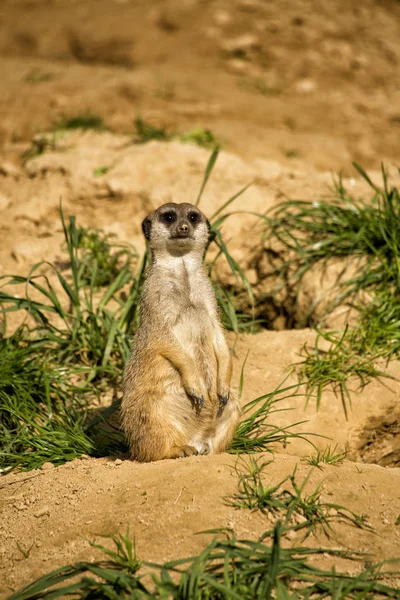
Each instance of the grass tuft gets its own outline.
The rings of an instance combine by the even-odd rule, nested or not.
[[[21,159],[23,164],[32,159],[43,154],[49,150],[54,150],[56,147],[57,137],[55,133],[51,134],[45,134],[36,136],[32,139],[31,144],[21,155]]]
[[[189,131],[181,133],[175,132],[169,132],[164,128],[155,127],[138,115],[134,122],[135,130],[135,143],[146,143],[153,140],[158,141],[170,141],[174,140],[186,143],[191,143],[210,150],[220,144],[212,132],[208,129],[199,127]]]
[[[81,599],[93,598],[126,599],[154,599],[221,600],[226,597],[235,600],[309,599],[320,600],[331,598],[337,600],[399,598],[396,582],[399,572],[385,570],[386,563],[362,566],[366,558],[364,554],[324,548],[309,549],[305,547],[285,548],[281,543],[282,527],[278,521],[267,545],[263,536],[258,540],[237,539],[232,531],[220,531],[224,539],[215,539],[197,556],[167,562],[162,565],[143,562],[148,574],[138,571],[140,564],[132,550],[133,545],[128,536],[115,536],[110,538],[114,544],[114,550],[96,545],[106,555],[103,560],[92,562],[81,562],[59,568],[47,574],[12,594],[8,600],[32,600],[64,598],[70,596]],[[352,576],[336,568],[328,570],[316,566],[316,562],[322,555],[333,560],[346,559],[359,565],[359,574]]]
[[[39,69],[33,69],[28,72],[24,78],[24,81],[29,83],[36,84],[50,81],[54,79],[55,75],[52,73],[43,71]]]
[[[312,466],[322,469],[322,465],[337,465],[342,464],[345,459],[346,459],[347,453],[346,451],[341,452],[337,452],[337,444],[332,449],[331,445],[327,445],[324,450],[317,450],[314,454],[307,456],[302,457],[302,461],[307,463]]]
[[[359,291],[372,289],[389,284],[397,292],[400,288],[400,197],[398,189],[389,186],[387,171],[382,167],[383,188],[379,188],[373,184],[368,176],[359,165],[354,164],[358,171],[371,187],[373,194],[370,202],[356,199],[347,192],[341,179],[335,182],[335,197],[330,201],[285,201],[276,208],[268,222],[267,239],[278,240],[289,253],[289,257],[279,268],[280,273],[287,277],[290,284],[300,284],[305,274],[317,263],[325,264],[330,260],[336,258],[357,258],[362,260],[363,267],[356,276],[348,280],[338,282],[337,295],[328,309],[331,310]]]
[[[66,382],[62,368],[47,361],[38,359],[38,354],[44,346],[40,343],[27,342],[25,328],[20,328],[14,335],[8,338],[0,337],[0,470],[4,472],[16,467],[35,469],[48,461],[59,464],[77,457],[84,453],[93,454],[93,444],[83,430],[86,415],[74,391],[75,386],[71,383]]]
[[[332,387],[335,394],[340,397],[346,418],[348,418],[348,413],[351,406],[351,397],[348,385],[349,381],[358,378],[358,387],[362,389],[366,385],[375,377],[390,377],[389,375],[375,366],[375,358],[369,354],[357,353],[351,343],[354,338],[345,328],[344,332],[325,332],[319,331],[313,349],[303,346],[304,361],[298,365],[299,378],[306,383],[306,398],[308,402],[311,397],[315,397],[317,408],[319,408],[324,390],[328,387]],[[328,350],[324,351],[319,346],[320,337],[331,344]],[[352,334],[357,336],[358,331]]]
[[[299,385],[296,384],[282,388],[280,385],[270,393],[261,396],[245,404],[242,410],[243,416],[236,431],[228,452],[232,454],[248,454],[265,451],[273,452],[276,444],[282,444],[285,446],[292,439],[302,439],[307,441],[312,444],[307,436],[312,434],[299,434],[292,431],[293,428],[303,423],[303,421],[295,423],[286,427],[279,427],[272,424],[270,418],[273,413],[281,410],[274,405],[288,398],[303,397],[303,393],[299,393]]]
[[[286,477],[277,484],[269,485],[264,484],[265,475],[264,471],[271,461],[263,461],[250,457],[249,462],[242,461],[235,467],[239,479],[238,490],[228,501],[233,507],[253,510],[259,510],[264,514],[271,514],[282,521],[282,534],[291,531],[304,531],[304,538],[315,532],[319,526],[329,538],[334,529],[332,524],[337,521],[371,529],[366,523],[365,516],[360,516],[339,505],[323,502],[321,498],[320,485],[310,494],[306,494],[304,490],[310,478],[312,468],[301,484],[296,481],[297,466],[294,470],[293,474]]]
[[[90,113],[80,113],[75,115],[69,116],[65,116],[61,118],[53,124],[53,129],[56,131],[61,131],[78,129],[87,130],[93,130],[102,131],[107,129],[105,125],[104,121],[100,116]]]
[[[90,285],[93,278],[93,273],[95,273],[93,285],[97,287],[109,286],[117,277],[121,269],[127,269],[132,272],[139,258],[139,256],[134,248],[126,244],[116,241],[116,235],[112,233],[108,233],[96,228],[89,228],[77,227],[77,249],[81,249],[80,258],[80,266],[82,283],[86,285]]]
[[[342,332],[319,332],[314,350],[305,349],[305,359],[300,368],[300,376],[307,381],[307,399],[315,394],[319,405],[324,388],[333,385],[336,392],[340,394],[346,415],[350,399],[348,386],[352,379],[357,378],[361,387],[365,385],[374,377],[385,375],[377,366],[378,359],[389,360],[400,357],[400,306],[398,299],[400,292],[400,191],[390,184],[387,171],[382,165],[382,186],[375,185],[364,170],[354,162],[355,168],[372,190],[372,199],[368,202],[357,199],[349,194],[340,178],[335,185],[335,197],[330,201],[286,201],[279,205],[267,221],[266,237],[273,243],[278,243],[286,255],[277,268],[277,275],[298,293],[305,275],[318,264],[325,268],[330,261],[340,259],[351,262],[357,268],[355,276],[347,277],[342,273],[336,282],[336,293],[326,309],[328,314],[338,306],[346,303],[358,311],[359,319],[355,328],[346,327]],[[321,337],[331,345],[328,351],[323,351],[317,346]],[[299,325],[312,324],[311,314],[308,321]]]
[[[57,143],[63,135],[65,131],[78,129],[85,130],[105,131],[107,128],[102,118],[96,115],[88,113],[82,113],[68,117],[62,117],[53,123],[52,130],[46,133],[42,133],[34,137],[29,148],[21,154],[22,163],[24,164],[28,161],[50,150],[54,151],[57,147]]]
[[[124,364],[128,358],[132,332],[138,322],[138,297],[142,283],[146,257],[138,264],[136,252],[128,247],[114,247],[109,236],[105,236],[96,230],[85,231],[77,227],[73,216],[66,222],[61,211],[61,217],[69,259],[66,272],[53,265],[36,264],[27,277],[20,276],[2,277],[3,283],[21,288],[21,293],[14,295],[0,289],[0,313],[4,317],[3,329],[5,333],[7,316],[16,311],[23,311],[30,318],[31,326],[26,325],[8,337],[0,337],[2,348],[0,363],[2,426],[0,441],[1,469],[17,467],[27,469],[34,468],[47,461],[59,464],[84,453],[93,455],[106,454],[110,447],[98,448],[93,442],[89,428],[91,419],[89,408],[96,406],[96,400],[103,391],[118,390]],[[43,266],[51,267],[52,277],[40,273]]]
[[[187,143],[191,143],[207,149],[211,149],[219,145],[219,142],[212,132],[208,129],[199,127],[191,130],[187,132],[178,135],[178,140]]]
[[[160,141],[169,141],[172,139],[172,135],[167,133],[165,129],[152,126],[149,122],[145,121],[142,117],[138,116],[134,121],[135,131],[135,143],[146,143],[153,140]]]

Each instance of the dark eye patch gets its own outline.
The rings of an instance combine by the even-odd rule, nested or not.
[[[200,214],[195,212],[190,212],[188,216],[189,220],[192,224],[195,224],[199,222],[200,220]]]
[[[161,213],[160,219],[163,223],[170,224],[175,222],[177,217],[176,218],[176,213],[173,211],[169,211],[162,214]]]

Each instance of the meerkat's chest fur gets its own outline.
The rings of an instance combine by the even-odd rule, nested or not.
[[[163,319],[172,327],[186,318],[196,320],[200,318],[204,327],[215,318],[217,313],[215,297],[210,280],[207,275],[203,264],[190,260],[189,256],[171,261],[166,265],[162,263],[154,265],[148,281],[148,293],[156,294],[157,300],[154,310],[162,309]]]

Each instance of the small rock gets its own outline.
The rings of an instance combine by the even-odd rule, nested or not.
[[[169,12],[161,8],[156,8],[151,11],[150,16],[151,21],[160,29],[168,33],[173,33],[180,29],[179,24],[175,17],[173,12]]]
[[[256,10],[259,6],[259,4],[258,0],[239,0],[238,3],[238,8],[246,12],[252,12]]]
[[[53,469],[55,465],[51,462],[46,462],[41,466],[41,470],[45,470],[44,471]]]
[[[221,33],[219,28],[215,26],[210,26],[206,28],[205,27],[204,33],[206,37],[212,40],[219,40]]]
[[[117,458],[114,462],[115,466],[118,466],[122,464],[123,462],[122,460],[118,458],[118,460]]]
[[[280,315],[273,320],[273,325],[274,329],[278,331],[282,331],[286,329],[287,327],[287,320],[285,316],[281,315]]]
[[[28,240],[15,244],[11,250],[10,254],[13,259],[18,263],[32,261],[32,256],[38,263],[40,259],[38,249],[38,244],[33,240]]]
[[[256,285],[258,282],[258,277],[256,269],[249,269],[246,273],[248,280],[251,285]]]
[[[214,13],[214,19],[215,23],[219,26],[225,26],[229,24],[232,20],[232,15],[227,11],[223,10],[219,10]]]
[[[8,161],[3,161],[5,162],[0,163],[0,175],[7,176],[12,176],[17,177],[21,175],[21,171],[17,168],[17,166],[12,163]]]
[[[2,193],[0,193],[0,211],[6,210],[10,206],[11,202],[10,198],[4,194]],[[0,166],[0,175],[1,173],[1,164]]]
[[[80,457],[80,459],[85,460],[91,459],[90,458],[87,454],[83,454]]]
[[[303,515],[296,513],[293,518],[296,523],[298,524],[302,524],[306,522],[307,522],[307,518]]]
[[[49,515],[50,513],[49,507],[46,506],[40,509],[36,512],[34,514],[35,517],[38,518],[42,517],[46,515]]]
[[[245,73],[248,71],[249,64],[246,61],[238,59],[231,59],[226,62],[226,65],[232,72],[240,74]]]
[[[67,107],[70,102],[70,98],[68,96],[60,94],[59,94],[52,96],[49,100],[49,106],[53,108],[57,108],[60,109]]]
[[[291,530],[286,533],[286,537],[291,540],[294,540],[296,536],[296,531],[292,530]]]
[[[317,88],[317,84],[314,80],[307,78],[306,78],[299,80],[295,85],[295,90],[299,93],[305,95],[311,94],[315,92]]]
[[[267,27],[267,22],[266,22],[262,20],[256,20],[256,22],[254,24],[255,28],[258,32],[263,33],[266,31]]]
[[[113,178],[108,180],[107,183],[108,190],[110,195],[117,198],[120,198],[124,196],[128,190],[127,191],[126,187],[122,181]]]
[[[247,33],[223,42],[222,42],[221,46],[224,51],[228,53],[231,53],[239,51],[245,51],[259,47],[259,39],[257,35],[251,33]]]

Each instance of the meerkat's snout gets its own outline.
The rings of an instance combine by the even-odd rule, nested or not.
[[[183,238],[188,237],[190,234],[190,230],[189,225],[185,222],[183,222],[179,224],[177,228],[177,232],[176,237]]]

